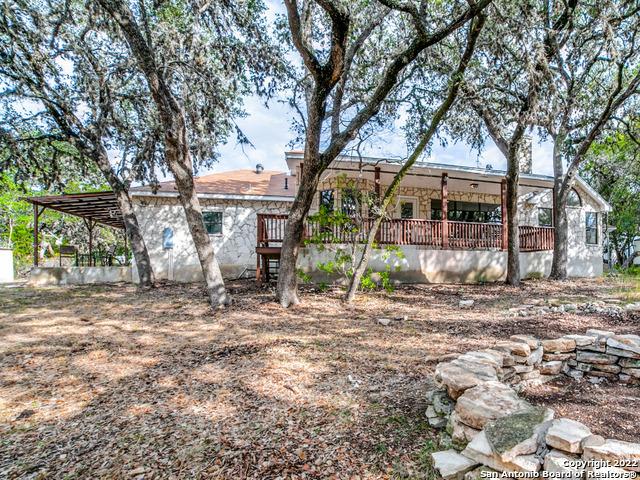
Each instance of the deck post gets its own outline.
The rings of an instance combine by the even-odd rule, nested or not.
[[[89,267],[93,266],[93,255],[92,257],[93,249],[93,229],[95,224],[91,218],[87,219],[82,218],[87,228],[89,234],[88,243],[89,258],[88,265]]]
[[[446,250],[449,246],[449,240],[448,217],[448,173],[444,172],[446,173],[442,173],[441,184],[441,192],[442,214],[442,248]]]
[[[374,171],[374,189],[376,198],[375,201],[379,208],[381,205],[380,203],[381,199],[381,190],[380,177],[381,169],[379,166],[375,166]],[[375,241],[377,243],[379,243],[381,238],[380,231],[382,226],[381,224],[377,231],[376,230]],[[373,220],[370,227],[370,229],[373,225]],[[369,213],[369,218],[374,218],[370,215]]]
[[[508,248],[508,230],[507,207],[507,184],[506,179],[502,179],[501,184],[501,212],[502,230],[501,247],[505,252]]]

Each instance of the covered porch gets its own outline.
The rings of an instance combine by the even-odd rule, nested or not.
[[[414,169],[404,180],[398,196],[376,234],[376,242],[380,245],[408,246],[425,250],[457,250],[506,252],[508,243],[507,206],[507,191],[504,173],[491,170],[472,169],[450,173],[439,166],[426,165]],[[541,224],[538,218],[539,198],[544,195],[551,199],[552,186],[547,178],[538,178],[528,174],[519,184],[519,203],[531,211],[525,219],[521,212],[518,240],[521,253],[553,251],[555,229],[549,216],[549,225]],[[284,235],[287,215],[257,215],[257,278],[268,281],[272,264],[277,262]],[[355,229],[351,224],[345,227],[320,225],[312,220],[305,223],[304,239],[318,239],[327,244],[365,243],[374,221],[363,214],[363,218],[354,218]],[[395,173],[392,165],[374,165],[364,168],[343,162],[332,168],[335,174],[359,175],[359,184],[365,186],[379,198]],[[333,208],[340,208],[346,213],[344,198],[335,198]],[[326,180],[322,189],[332,183]],[[546,212],[550,217],[551,208],[545,208]],[[318,193],[322,201],[323,190]],[[426,201],[419,195],[428,196]]]

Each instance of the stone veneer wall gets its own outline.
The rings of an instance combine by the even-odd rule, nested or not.
[[[640,335],[617,335],[609,331],[588,330],[585,335],[569,335],[556,339],[541,341],[528,335],[517,335],[488,349],[466,353],[454,359],[437,365],[435,375],[436,389],[429,392],[427,416],[432,427],[446,428],[454,448],[432,454],[434,465],[443,478],[473,480],[504,472],[524,472],[524,476],[539,476],[555,478],[633,478],[640,469],[640,444],[604,438],[592,434],[587,426],[567,418],[555,419],[552,409],[532,406],[517,393],[531,383],[544,382],[562,375],[577,379],[585,377],[594,382],[607,380],[640,386]]]
[[[186,282],[202,280],[202,274],[193,242],[190,235],[184,212],[177,198],[173,197],[134,196],[134,204],[136,212],[150,256],[153,269],[157,279],[168,279],[171,262],[173,262],[173,280]],[[226,278],[240,275],[245,269],[255,269],[256,257],[257,213],[286,214],[290,207],[290,202],[255,200],[229,200],[200,198],[200,202],[203,211],[221,211],[223,215],[223,230],[221,235],[209,235],[223,274]],[[169,259],[169,253],[162,248],[162,232],[165,227],[171,227],[174,232],[174,248],[172,252],[173,258]]]

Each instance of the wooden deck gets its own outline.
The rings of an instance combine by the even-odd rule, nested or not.
[[[506,230],[502,223],[485,223],[413,219],[389,219],[383,221],[377,234],[377,243],[381,245],[411,245],[431,249],[458,250],[505,250],[507,244],[503,235]],[[287,215],[275,214],[258,214],[257,235],[257,279],[268,280],[269,263],[279,259],[282,242],[284,237]],[[305,227],[305,238],[320,238],[323,243],[331,244],[346,243],[364,243],[373,224],[373,219],[363,221],[361,228],[355,232],[346,228],[321,226],[313,222],[306,222]],[[554,227],[520,226],[519,231],[520,252],[528,252],[553,250],[554,238]]]

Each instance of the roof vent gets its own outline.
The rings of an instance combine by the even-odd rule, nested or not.
[[[258,174],[262,173],[264,170],[264,169],[263,165],[259,163],[259,164],[256,165],[255,169],[255,173]]]

